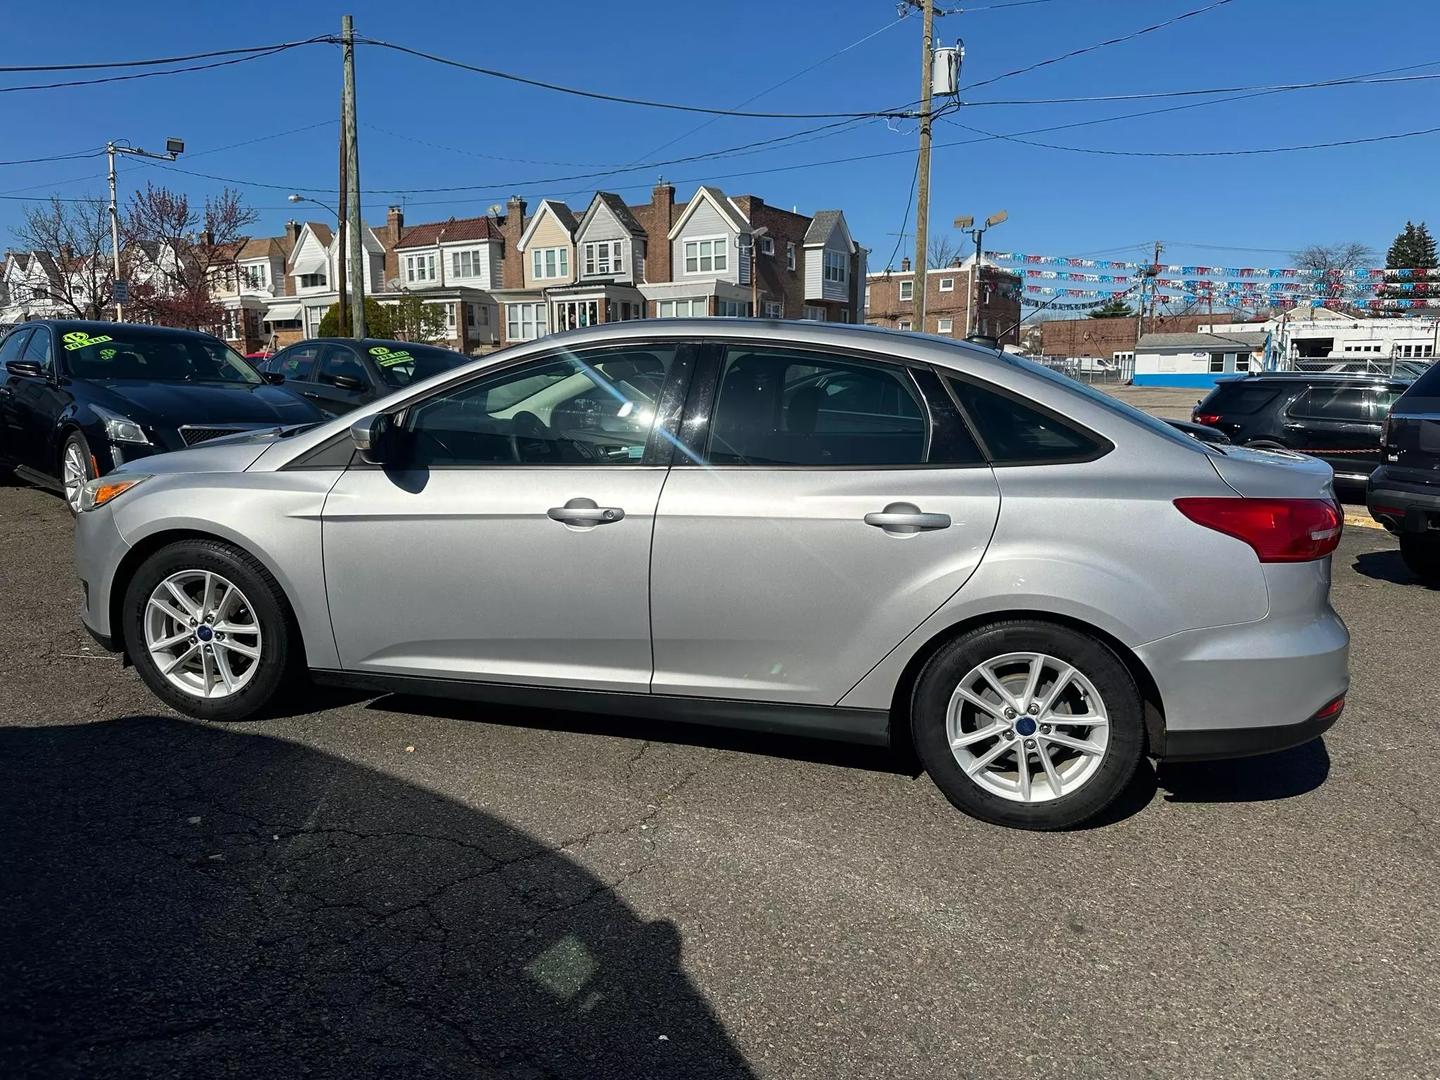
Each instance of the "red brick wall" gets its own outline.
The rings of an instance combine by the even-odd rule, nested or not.
[[[524,288],[524,269],[518,245],[524,231],[526,203],[517,196],[512,196],[507,203],[506,214],[500,226],[502,238],[502,260],[501,287],[509,289]],[[504,314],[502,304],[501,316],[503,322]]]
[[[1093,319],[1088,317],[1050,320],[1041,323],[1041,353],[1048,356],[1110,358],[1116,352],[1133,351],[1136,345],[1136,317]],[[1198,314],[1158,316],[1153,320],[1145,318],[1145,332],[1170,333],[1195,332],[1200,325],[1225,320],[1229,317]]]
[[[668,234],[684,208],[684,204],[676,204],[674,200],[675,190],[672,185],[661,183],[652,190],[652,198],[649,204],[629,207],[632,213],[647,235],[645,277],[645,282],[663,282],[672,280],[671,249]]]
[[[744,195],[733,200],[748,217],[753,228],[766,227],[773,244],[773,254],[765,255],[758,244],[754,260],[759,294],[759,305],[755,315],[763,315],[765,300],[780,300],[783,304],[783,317],[796,319],[803,318],[804,298],[804,256],[803,239],[811,221],[809,217],[767,205],[759,197]],[[788,271],[786,254],[787,242],[796,246],[796,270]],[[838,309],[846,305],[836,304],[831,316],[838,319]]]
[[[985,266],[977,282],[973,327],[973,332],[994,335],[1006,329],[1001,343],[1018,343],[1021,312],[1018,299],[1012,298],[1020,284],[1016,276]],[[962,340],[966,335],[966,309],[969,286],[969,270],[949,268],[943,271],[931,271],[926,276],[926,332],[938,333],[938,319],[952,319],[951,337]],[[866,320],[868,324],[896,328],[901,320],[912,319],[912,329],[922,329],[914,324],[914,300],[900,300],[899,293],[900,282],[916,280],[915,274],[898,272],[887,276],[868,278],[870,296]],[[954,291],[940,291],[941,278],[954,278]]]

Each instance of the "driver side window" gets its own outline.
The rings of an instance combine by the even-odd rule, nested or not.
[[[640,464],[654,420],[656,404],[675,355],[675,346],[659,344],[555,355],[471,382],[411,408],[401,426],[408,434],[409,464],[415,467],[519,464],[523,466]]]
[[[346,377],[355,380],[363,385],[369,382],[364,368],[358,357],[346,346],[331,344],[322,348],[318,381],[333,386],[337,377]]]
[[[38,363],[46,375],[52,374],[53,362],[53,350],[52,335],[47,326],[40,326],[34,333],[25,347],[21,359]]]

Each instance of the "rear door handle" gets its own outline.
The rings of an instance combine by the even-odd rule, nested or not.
[[[920,511],[918,507],[908,503],[893,503],[886,506],[882,512],[867,513],[864,517],[865,524],[883,529],[889,532],[906,535],[922,531],[945,529],[951,525],[951,519],[949,515],[941,513],[928,513]]]
[[[591,526],[613,523],[622,520],[626,514],[621,507],[600,507],[593,500],[585,498],[571,498],[564,506],[551,508],[546,512],[549,518],[566,525]]]

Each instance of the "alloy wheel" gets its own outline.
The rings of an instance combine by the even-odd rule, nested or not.
[[[78,513],[80,506],[81,491],[88,478],[82,450],[78,443],[72,441],[67,444],[63,452],[62,469],[62,476],[65,498],[71,510]]]
[[[988,792],[1011,801],[1041,803],[1074,793],[1094,776],[1105,756],[1109,738],[1109,718],[1104,701],[1090,680],[1071,664],[1044,653],[1018,652],[1001,655],[978,664],[958,682],[947,709],[946,736],[956,760],[968,778]]]
[[[150,594],[144,614],[145,645],[160,674],[176,688],[192,696],[209,699],[227,698],[243,690],[255,675],[261,658],[262,632],[255,611],[241,590],[221,574],[199,569],[178,571],[163,579]]]

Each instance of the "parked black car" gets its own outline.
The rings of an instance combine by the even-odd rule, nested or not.
[[[1401,553],[1408,567],[1425,583],[1440,586],[1440,363],[1418,378],[1392,406],[1382,437],[1384,462],[1370,475],[1366,492],[1367,505],[1373,517],[1399,538]]]
[[[283,377],[286,383],[331,415],[339,415],[388,394],[405,385],[448,370],[471,359],[459,352],[428,345],[378,339],[311,338],[286,348],[265,362],[262,370]]]
[[[1392,402],[1406,390],[1410,380],[1380,375],[1294,372],[1236,376],[1222,380],[1192,411],[1192,421],[1223,431],[1233,443],[1264,449],[1287,449],[1318,457],[1333,466],[1337,482],[1363,483],[1381,462],[1380,435]]]
[[[185,447],[240,431],[319,422],[326,416],[312,403],[266,378],[218,338],[198,332],[125,323],[46,320],[20,324],[0,341],[0,467],[11,467],[20,478],[64,493],[72,511],[78,508],[83,483],[127,461]]]

